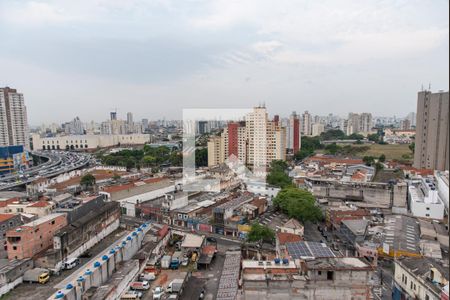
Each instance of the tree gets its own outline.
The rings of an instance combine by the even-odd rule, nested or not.
[[[157,160],[154,156],[150,155],[147,155],[143,157],[142,161],[144,166],[148,166],[147,167],[155,165],[155,164]]]
[[[336,130],[332,129],[334,130],[330,130],[323,132],[320,136],[320,138],[325,141],[329,140],[340,139],[340,140],[345,139],[346,136],[344,132],[340,130]]]
[[[247,237],[248,241],[253,242],[257,242],[261,241],[273,243],[273,242],[275,238],[275,234],[273,230],[268,227],[267,227],[256,222],[252,224],[251,229]]]
[[[335,143],[333,143],[331,144],[326,146],[325,149],[329,155],[330,154],[334,155],[342,148]]]
[[[207,148],[203,148],[201,149],[197,149],[195,152],[195,163],[196,167],[206,167],[208,164],[208,153]]]
[[[376,171],[377,170],[378,171],[379,170],[383,170],[384,169],[384,165],[382,163],[378,162],[375,164]]]
[[[409,145],[409,149],[411,150],[414,155],[415,151],[415,143],[414,142]]]
[[[354,139],[359,141],[364,139],[364,136],[360,134],[356,133],[354,133],[350,135],[346,138],[349,139]]]
[[[275,198],[273,202],[276,207],[286,213],[289,217],[294,218],[302,222],[308,222],[306,221],[317,222],[323,219],[322,212],[318,206],[316,206],[316,202],[314,196],[310,192],[293,187],[288,187],[281,190]]]
[[[113,176],[113,180],[117,180],[121,179],[121,176],[115,173]]]
[[[379,162],[383,162],[382,163],[386,161],[386,156],[383,154],[381,154],[379,158]]]
[[[269,184],[283,188],[290,186],[292,186],[292,179],[288,176],[287,171],[287,164],[285,161],[279,160],[274,160],[271,164],[271,170],[266,179]]]
[[[80,181],[80,185],[87,188],[88,187],[92,187],[94,186],[96,182],[96,178],[91,174],[90,173],[83,176]]]
[[[368,140],[371,141],[376,142],[374,143],[379,143],[380,141],[380,136],[377,134],[369,134],[368,136]]]
[[[364,156],[362,160],[363,160],[364,163],[368,166],[370,166],[374,164],[375,162],[375,158],[372,156]]]
[[[309,150],[310,149],[304,149],[302,148],[301,150],[294,154],[294,159],[297,161],[301,161],[310,156],[314,154],[314,152]]]

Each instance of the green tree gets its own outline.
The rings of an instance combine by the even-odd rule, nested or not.
[[[90,173],[83,176],[80,181],[80,185],[86,188],[94,186],[96,182],[96,178],[91,174]]]
[[[273,202],[276,207],[286,213],[289,217],[294,218],[302,222],[308,222],[306,221],[317,222],[323,219],[322,212],[318,206],[316,206],[316,202],[314,196],[310,192],[293,187],[288,187],[281,190],[275,198]]]
[[[148,167],[151,166],[155,165],[156,161],[157,161],[156,157],[155,157],[151,155],[147,155],[143,157],[142,161],[143,165]]]
[[[301,150],[294,154],[294,159],[297,161],[301,161],[310,156],[314,154],[314,152],[309,150],[310,149],[304,149],[302,148]]]
[[[292,179],[288,176],[287,171],[287,164],[285,161],[279,160],[274,160],[271,164],[271,170],[266,179],[269,184],[283,188],[285,187],[292,186]]]
[[[325,148],[326,152],[329,154],[335,155],[343,148],[339,146],[335,143],[334,143],[327,145]]]
[[[415,143],[414,142],[412,143],[408,146],[412,153],[414,154],[415,150]]]
[[[354,139],[359,141],[364,139],[364,136],[360,134],[356,133],[354,133],[350,135],[346,138],[349,139]]]
[[[368,136],[368,140],[377,143],[380,141],[380,136],[377,134],[369,134]]]
[[[344,132],[340,130],[336,130],[332,129],[324,132],[320,135],[320,138],[325,141],[330,140],[335,140],[333,139],[341,140],[346,138],[346,136]]]
[[[362,159],[364,163],[368,166],[372,166],[375,162],[375,158],[372,156],[364,156],[363,159]]]
[[[207,148],[203,148],[201,149],[197,149],[195,152],[195,163],[196,167],[206,167],[208,164],[208,153]]]
[[[376,171],[377,170],[378,171],[379,170],[383,170],[384,169],[384,165],[382,163],[378,162],[375,164]]]
[[[379,162],[383,162],[382,163],[386,161],[386,157],[385,154],[381,154],[379,158]]]
[[[121,179],[121,176],[117,174],[114,174],[113,176],[113,180],[117,180]]]
[[[267,227],[256,222],[252,224],[251,229],[247,237],[248,241],[253,242],[257,242],[261,241],[273,243],[275,239],[275,233],[271,228]]]

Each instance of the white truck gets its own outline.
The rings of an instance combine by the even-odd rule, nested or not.
[[[44,284],[48,282],[50,278],[50,274],[49,270],[41,268],[35,268],[25,272],[23,276],[23,282],[36,283]]]
[[[190,274],[191,273],[184,272],[180,272],[179,275],[179,277],[175,279],[171,282],[170,283],[166,289],[166,292],[170,294],[176,294],[181,295],[186,284],[189,278]]]

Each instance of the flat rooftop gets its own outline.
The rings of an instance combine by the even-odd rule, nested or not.
[[[340,258],[320,258],[310,261],[305,262],[308,270],[372,270],[373,266],[365,262],[361,258],[345,257]]]

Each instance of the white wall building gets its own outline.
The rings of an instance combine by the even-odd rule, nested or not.
[[[152,142],[151,141],[151,134],[140,134],[118,135],[72,135],[53,137],[46,137],[44,138],[37,134],[33,134],[32,137],[34,150],[84,150],[108,147],[119,145],[140,145]]]
[[[435,185],[434,180],[427,178],[428,179],[423,178],[417,183],[409,186],[409,198],[411,213],[416,217],[433,219],[440,220],[444,218],[445,207],[444,203],[441,199],[438,191]]]

